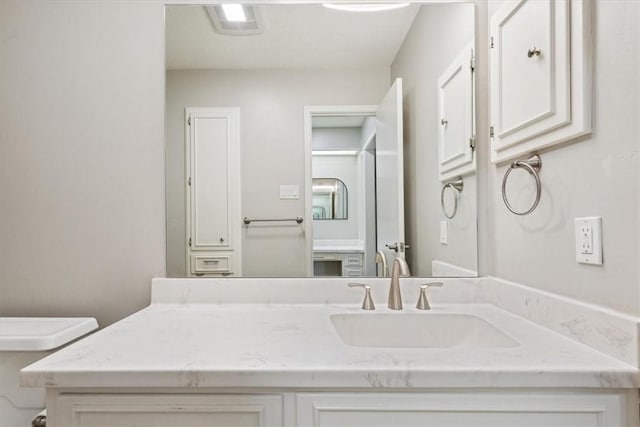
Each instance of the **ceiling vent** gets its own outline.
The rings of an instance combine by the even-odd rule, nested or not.
[[[237,36],[262,34],[264,30],[264,24],[257,8],[251,5],[231,4],[221,4],[223,5],[204,6],[217,32],[224,35],[232,35]]]

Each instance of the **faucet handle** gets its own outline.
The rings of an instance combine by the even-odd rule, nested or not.
[[[420,291],[419,298],[417,303],[416,308],[422,310],[430,310],[431,308],[427,299],[426,290],[430,287],[442,287],[444,282],[430,282],[432,283],[427,283],[420,286]]]
[[[365,296],[362,305],[362,309],[365,310],[375,310],[375,306],[371,296],[370,289],[372,288],[368,285],[359,283],[348,283],[349,288],[350,287],[362,287],[365,291]]]

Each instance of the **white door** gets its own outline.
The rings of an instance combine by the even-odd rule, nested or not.
[[[404,197],[403,174],[403,125],[402,102],[402,79],[397,78],[391,88],[378,107],[376,115],[376,193],[377,249],[384,252],[389,263],[396,257],[404,258],[405,243],[404,238]]]

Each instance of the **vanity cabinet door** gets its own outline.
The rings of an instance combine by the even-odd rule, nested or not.
[[[91,395],[63,394],[57,398],[55,421],[49,418],[48,425],[54,427],[193,427],[215,426],[236,427],[260,427],[283,426],[283,399],[281,395],[114,395],[107,394]]]
[[[492,162],[499,162],[528,154],[588,133],[591,127],[590,89],[590,0],[518,0],[505,2],[491,17],[491,92]]]
[[[459,392],[455,393],[334,393],[297,394],[297,426],[330,427],[424,427],[429,426],[450,427],[591,427],[634,425],[624,419],[623,398],[618,395],[591,393],[503,393]]]

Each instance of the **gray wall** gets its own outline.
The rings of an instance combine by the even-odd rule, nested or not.
[[[502,203],[500,187],[506,166],[488,168],[488,213],[491,223],[491,275],[636,315],[640,314],[640,206],[640,35],[638,27],[640,20],[640,1],[594,1],[593,33],[594,37],[594,94],[593,133],[577,142],[541,155],[543,166],[541,172],[543,191],[539,207],[530,216],[518,217],[509,213]],[[603,216],[604,266],[578,264],[575,260],[574,217]],[[520,185],[524,192],[532,187],[531,181],[523,180]],[[489,17],[498,4],[493,1],[488,10]],[[519,191],[518,184],[513,180],[513,195]]]
[[[438,178],[438,158],[437,137],[440,124],[437,109],[437,79],[459,53],[473,38],[474,7],[469,4],[449,4],[445,5],[430,5],[423,7],[417,16],[391,68],[392,78],[402,77],[404,94],[405,182],[405,216],[406,238],[411,247],[406,256],[413,269],[411,273],[420,276],[431,276],[431,260],[440,260],[470,270],[477,271],[476,177],[472,176],[464,177],[464,190],[461,194],[459,210],[454,219],[449,220],[448,245],[440,245],[439,232],[440,221],[446,220],[440,206],[440,196],[441,184]]]
[[[184,224],[184,110],[186,106],[195,107],[240,106],[241,140],[241,156],[242,216],[270,218],[304,216],[304,147],[303,114],[305,105],[377,104],[389,88],[389,68],[376,70],[277,70],[167,71],[167,185],[168,211],[167,245],[168,249],[167,272],[170,277],[185,276],[184,254],[185,241]],[[271,227],[252,226],[243,230],[243,276],[305,276],[305,266],[306,241],[301,226]],[[279,200],[279,188],[280,184],[297,184],[300,189],[300,200]]]
[[[4,316],[95,316],[103,327],[149,304],[150,279],[165,275],[164,155],[163,136],[164,29],[162,4],[143,2],[51,2],[43,0],[2,0],[0,4],[0,233],[0,313]]]

